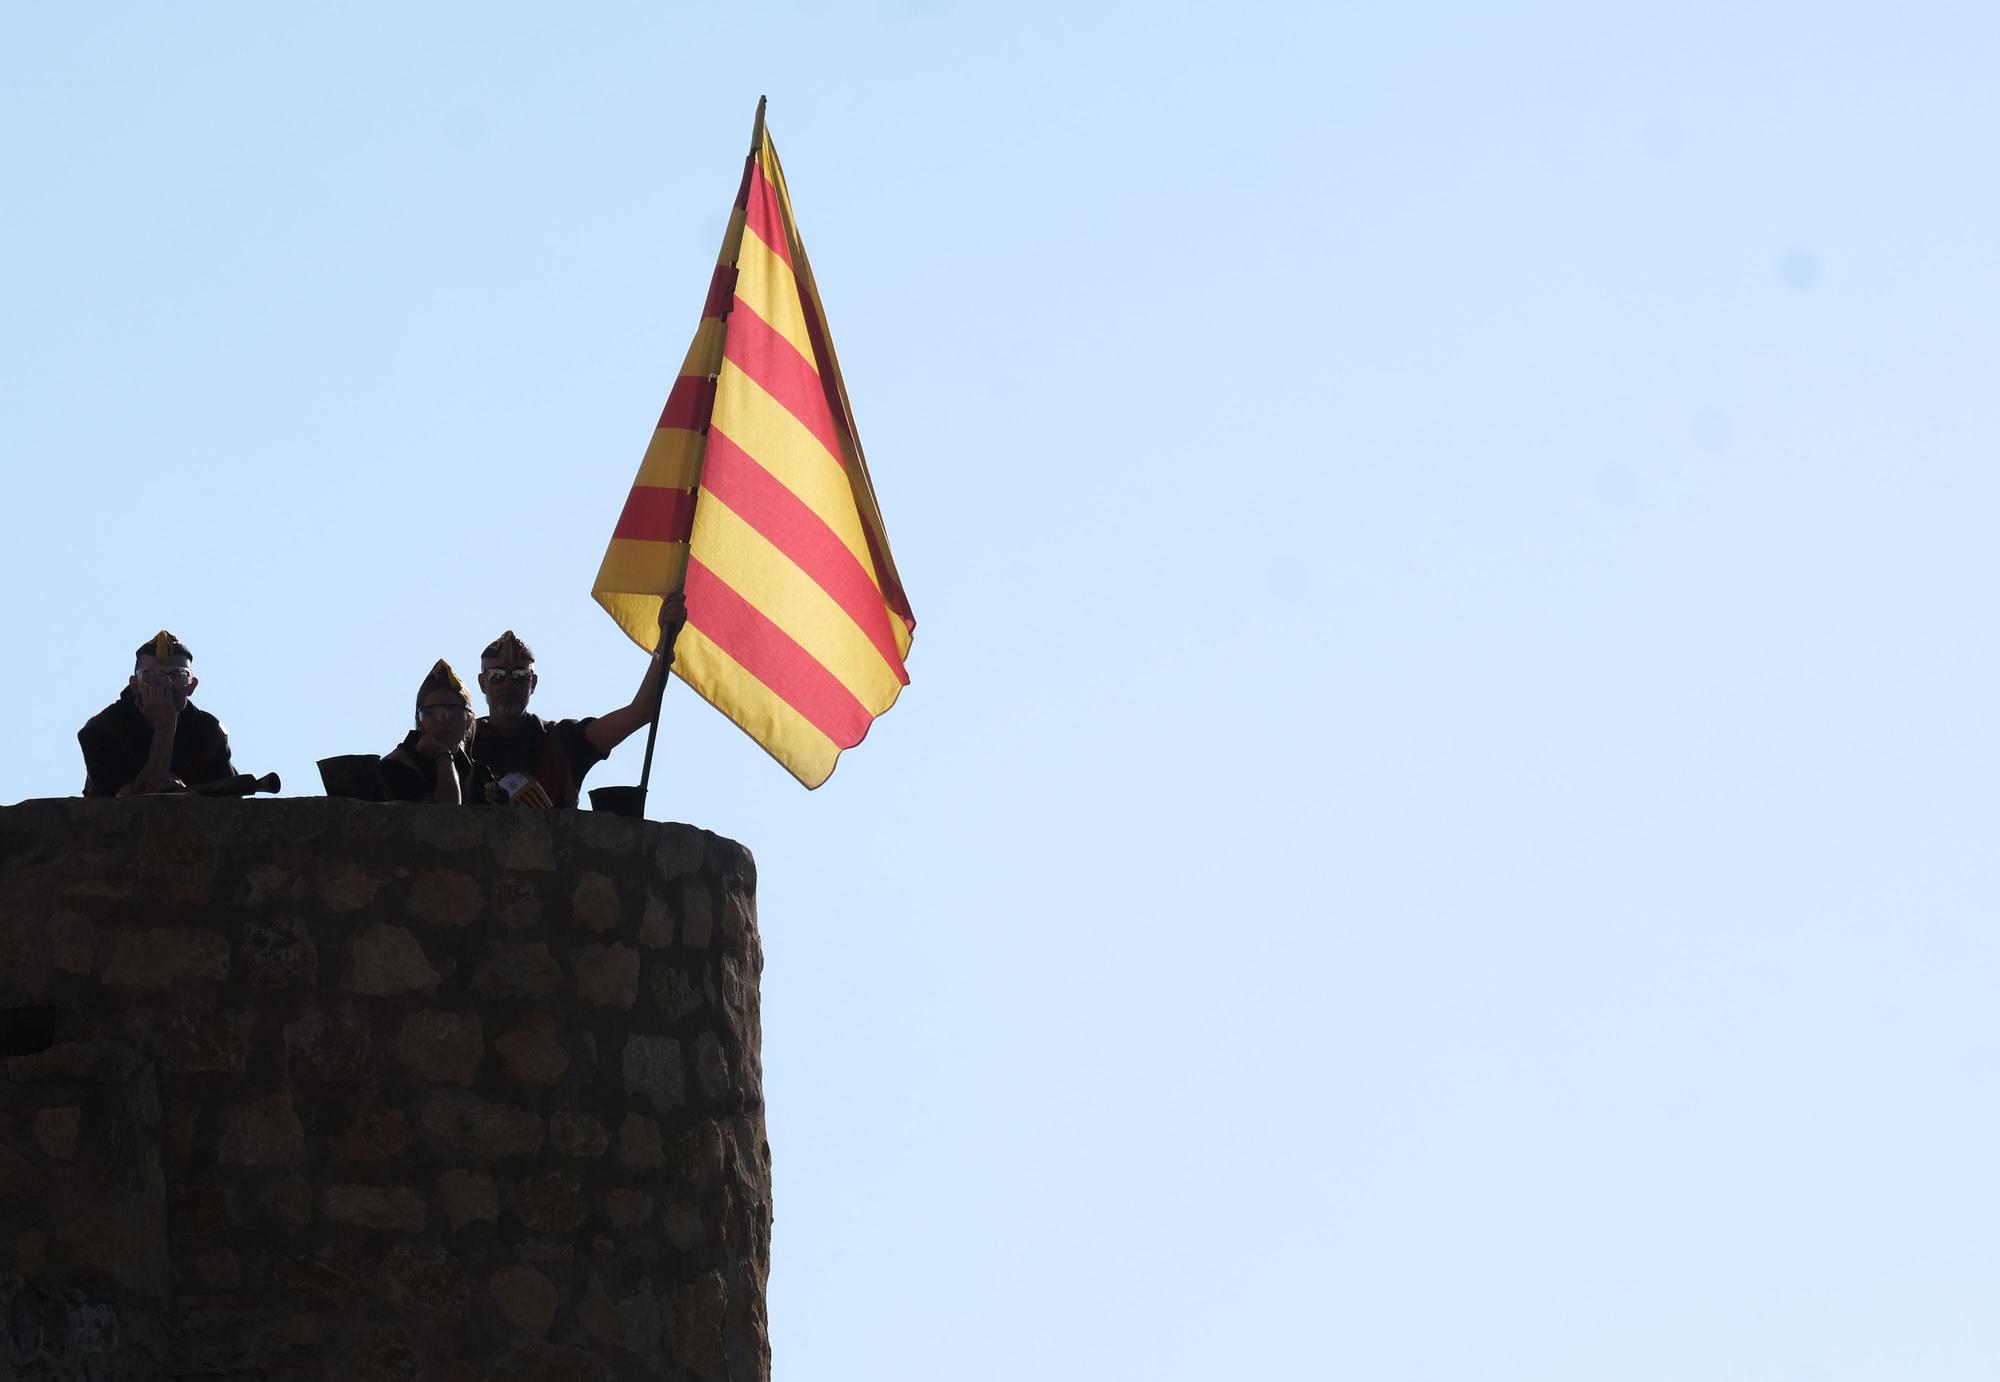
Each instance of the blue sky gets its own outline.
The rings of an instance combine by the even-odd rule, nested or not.
[[[599,713],[629,698],[643,661],[588,598],[591,576],[698,315],[759,95],[764,93],[918,627],[910,690],[812,795],[682,687],[670,688],[653,811],[740,838],[760,859],[769,1121],[778,1178],[771,1319],[779,1378],[1963,1379],[2000,1367],[1993,905],[1995,415],[1994,16],[1982,6],[1800,3],[982,6],[913,3],[680,6],[0,10],[0,546],[11,620],[5,801],[78,789],[74,728],[118,691],[134,644],[164,623],[186,638],[243,765],[310,788],[315,758],[393,744],[424,669],[515,627],[539,653],[545,714]],[[637,780],[634,740],[591,783]]]

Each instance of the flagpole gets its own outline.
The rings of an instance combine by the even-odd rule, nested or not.
[[[650,714],[647,740],[638,787],[640,813],[643,817],[645,797],[649,786],[650,774],[666,685],[672,667],[673,655],[670,647],[662,654],[662,665]],[[767,95],[760,95],[754,122],[750,157],[756,157],[763,145]],[[705,437],[709,427],[704,423],[702,431]],[[722,316],[726,320],[729,311],[726,306]]]
[[[638,785],[639,801],[639,815],[643,817],[650,772],[661,714],[665,688],[674,658],[670,647],[660,651],[661,666],[651,709],[649,725],[640,781]]]

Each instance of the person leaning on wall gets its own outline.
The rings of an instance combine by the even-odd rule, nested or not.
[[[464,804],[481,803],[491,775],[473,761],[469,751],[476,732],[471,695],[447,662],[439,658],[421,684],[416,697],[415,726],[397,747],[379,761],[384,792],[388,800]]]
[[[216,717],[194,706],[190,698],[197,685],[190,650],[170,632],[162,630],[136,650],[134,670],[119,698],[90,719],[77,734],[87,769],[85,797],[120,797],[137,793],[178,792],[228,779],[234,775],[227,733]]]

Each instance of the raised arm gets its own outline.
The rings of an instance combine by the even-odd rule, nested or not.
[[[592,745],[607,756],[632,733],[647,724],[660,693],[660,679],[672,662],[674,645],[686,619],[685,596],[676,591],[663,599],[659,619],[660,639],[637,691],[629,704],[598,717],[587,726],[585,733]]]

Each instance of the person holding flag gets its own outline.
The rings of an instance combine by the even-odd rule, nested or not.
[[[485,788],[486,800],[546,807],[573,807],[578,804],[582,780],[588,771],[652,718],[660,698],[661,682],[686,615],[684,596],[677,592],[661,600],[658,616],[658,644],[632,702],[600,716],[546,721],[528,711],[529,702],[538,684],[532,650],[509,629],[482,650],[478,683],[490,713],[479,719],[469,750],[474,765],[493,780]]]

